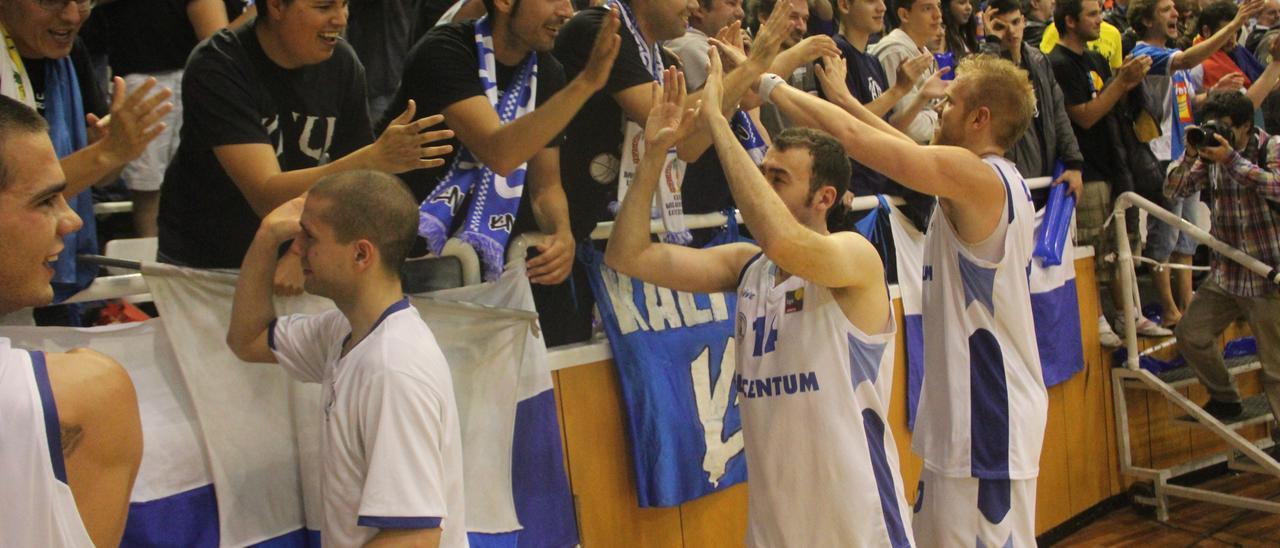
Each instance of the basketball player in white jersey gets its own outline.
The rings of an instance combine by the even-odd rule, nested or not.
[[[46,547],[117,546],[123,534],[131,489],[141,460],[142,434],[135,393],[127,371],[108,357],[83,348],[66,353],[45,353],[14,348],[0,335],[0,546]],[[67,185],[41,115],[8,97],[0,97],[0,315],[52,301],[51,265],[63,247],[63,237],[81,228],[81,220],[69,207],[62,193]]]
[[[416,237],[418,209],[409,188],[395,176],[373,171],[350,171],[323,178],[304,196],[285,203],[263,219],[243,262],[226,343],[244,361],[279,364],[299,381],[323,384],[325,424],[322,439],[322,539],[326,546],[467,546],[463,497],[461,436],[450,371],[433,334],[402,292],[399,270]],[[306,292],[332,299],[337,308],[320,314],[277,317],[271,300],[278,248],[292,239],[291,253],[300,254]]]
[[[848,185],[851,167],[837,140],[819,131],[794,127],[777,135],[760,168],[753,163],[722,114],[723,76],[714,47],[697,122],[710,132],[736,202],[759,245],[735,243],[700,250],[651,242],[649,228],[650,208],[666,150],[676,145],[682,118],[689,124],[695,115],[682,109],[685,85],[680,73],[668,68],[661,100],[655,83],[654,107],[646,125],[647,151],[616,220],[605,257],[608,264],[620,272],[675,290],[699,292],[738,291],[734,353],[737,371],[733,377],[742,418],[749,479],[748,546],[913,546],[896,448],[886,420],[893,365],[895,325],[879,255],[871,243],[854,232],[828,233],[827,218]]]
[[[787,115],[833,132],[852,158],[908,187],[938,197],[938,206],[926,234],[922,309],[924,333],[925,372],[912,448],[926,461],[913,522],[916,540],[926,546],[1034,546],[1035,484],[1047,412],[1047,399],[1033,326],[1028,279],[1033,242],[1034,211],[1026,184],[1003,154],[1024,132],[1033,117],[1035,98],[1026,73],[1008,61],[989,56],[973,56],[962,61],[944,98],[933,146],[919,146],[855,103],[850,112],[782,85],[772,90],[769,98]]]

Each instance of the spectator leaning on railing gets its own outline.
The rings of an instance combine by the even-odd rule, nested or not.
[[[1184,156],[1172,165],[1164,190],[1171,197],[1186,197],[1206,188],[1211,189],[1213,215],[1212,232],[1215,237],[1271,266],[1280,265],[1280,140],[1253,126],[1254,107],[1247,97],[1236,92],[1212,92],[1202,108],[1203,127],[1190,129]],[[1240,395],[1218,349],[1219,336],[1228,325],[1243,314],[1247,318],[1256,340],[1263,371],[1263,384],[1272,410],[1280,413],[1280,293],[1275,285],[1216,252],[1211,257],[1211,276],[1201,284],[1176,331],[1181,354],[1194,369],[1211,396],[1203,408],[1217,418],[1230,418],[1242,412]]]

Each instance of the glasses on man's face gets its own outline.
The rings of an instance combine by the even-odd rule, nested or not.
[[[81,13],[89,12],[95,5],[95,0],[36,0],[37,4],[43,9],[53,13],[62,13],[69,5],[74,4]]]

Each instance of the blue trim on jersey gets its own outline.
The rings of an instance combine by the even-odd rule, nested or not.
[[[268,326],[267,335],[267,342],[270,350],[274,351],[276,350],[275,337],[275,329],[277,325],[279,317],[274,319],[272,319]]]
[[[991,331],[979,328],[969,338],[970,374],[970,386],[971,472],[975,478],[1007,479],[1009,475],[1009,411],[1008,390],[1003,355],[998,341]]]
[[[1006,479],[1000,480],[983,479],[979,478],[977,504],[980,511],[986,520],[992,524],[1000,524],[1011,509],[1011,481]]]
[[[66,484],[67,480],[64,458],[62,452],[61,432],[56,404],[49,379],[45,356],[43,352],[35,351],[29,351],[35,380],[40,395],[51,466],[56,479]]]
[[[918,513],[922,510],[925,493],[925,484],[922,478],[918,481],[917,492],[917,498],[914,503],[913,509],[913,513]]]
[[[434,529],[440,527],[443,518],[437,517],[394,517],[366,516],[362,515],[358,517],[357,526],[385,529]]]
[[[892,467],[889,462],[884,444],[885,428],[883,420],[871,409],[864,409],[862,413],[864,432],[866,436],[872,470],[876,483],[883,517],[890,545],[896,548],[911,546],[900,511]]]
[[[737,286],[741,287],[743,281],[747,270],[752,264],[764,254],[763,251],[761,251],[754,255],[744,264],[739,273],[737,282]]]
[[[957,253],[958,265],[964,293],[966,307],[975,300],[987,306],[990,314],[994,315],[994,284],[997,270],[980,266],[969,260],[962,253]]]
[[[1012,223],[1015,217],[1011,186],[1003,172],[999,167],[993,164],[989,164],[1000,177],[1006,188],[1006,193],[1008,212],[1008,222]]]
[[[391,315],[402,310],[408,309],[411,306],[407,296],[389,305],[372,325],[366,335],[376,330],[385,319]],[[349,332],[343,340],[342,346],[345,347],[349,341],[352,334]]]
[[[847,333],[849,348],[850,369],[852,380],[852,385],[855,389],[864,381],[875,385],[878,378],[881,362],[887,343],[880,343],[876,344],[863,342],[852,335]]]

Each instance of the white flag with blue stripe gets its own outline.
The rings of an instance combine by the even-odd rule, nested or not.
[[[30,327],[0,329],[17,346],[54,352],[87,345],[124,363],[137,390],[146,444],[141,469],[134,489],[123,546],[319,546],[318,529],[318,496],[318,425],[306,418],[319,416],[318,387],[275,378],[279,368],[235,361],[222,341],[231,301],[227,275],[160,266],[149,271],[147,278],[164,317],[147,322],[89,329]],[[450,359],[463,429],[468,528],[471,546],[568,547],[579,543],[565,469],[545,347],[529,319],[513,318],[512,310],[533,310],[528,283],[520,267],[494,283],[433,294],[431,303],[413,299]],[[321,298],[284,299],[277,308],[281,313],[316,312],[333,306]],[[450,299],[495,306],[491,312],[453,306]]]

